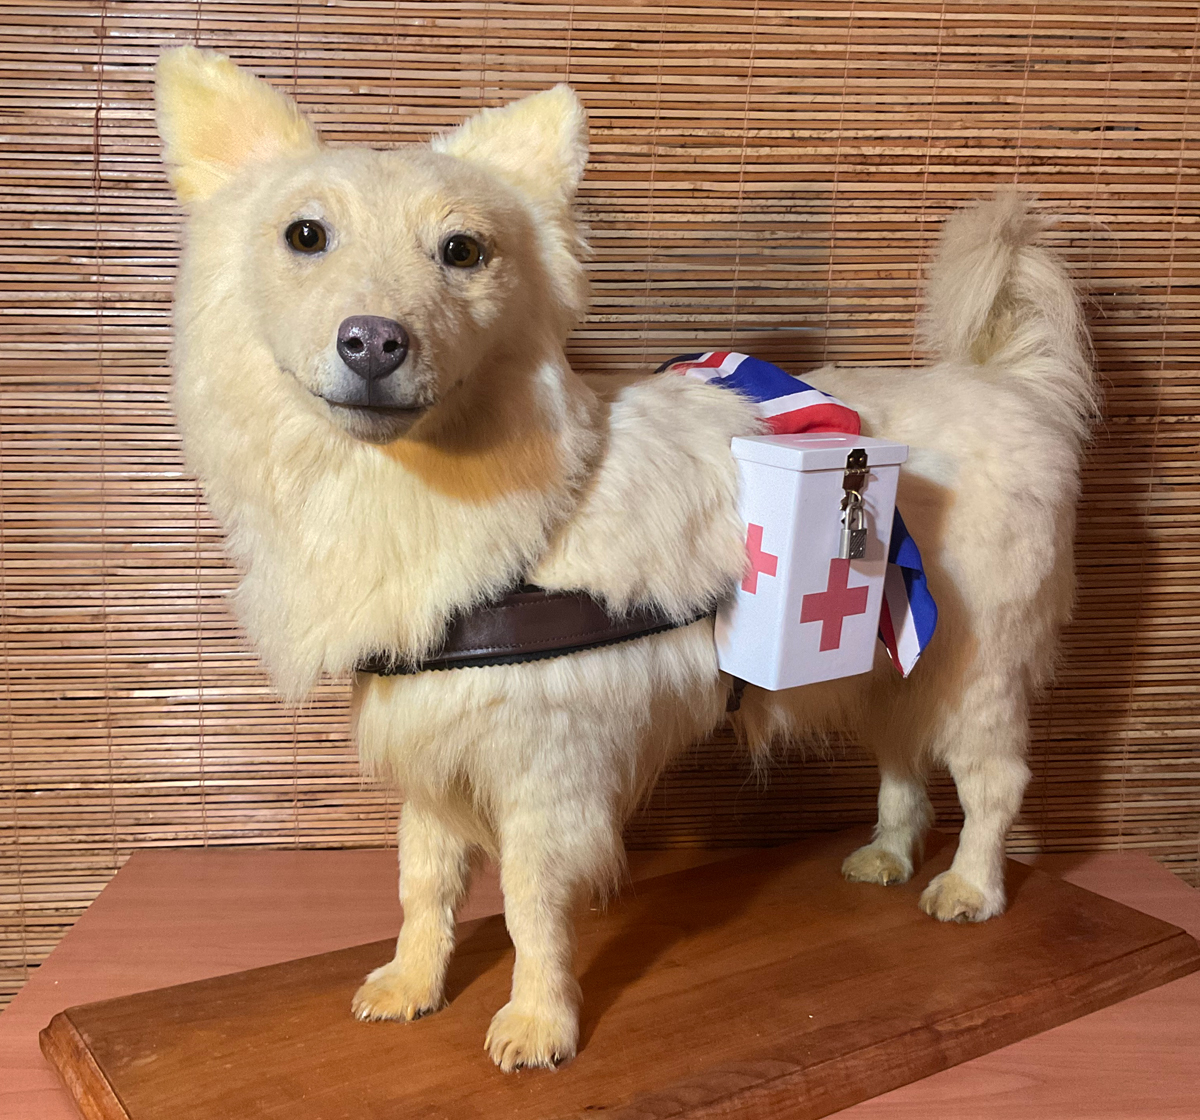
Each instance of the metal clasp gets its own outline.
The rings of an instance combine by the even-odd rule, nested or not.
[[[843,480],[844,495],[841,504],[841,530],[838,555],[839,559],[860,560],[866,556],[867,524],[865,508],[862,495],[869,469],[868,457],[865,449],[857,448],[848,453]]]

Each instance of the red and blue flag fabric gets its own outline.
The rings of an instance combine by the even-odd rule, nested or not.
[[[906,678],[935,632],[938,614],[936,604],[929,590],[918,547],[909,534],[897,507],[894,513],[880,622],[879,637],[886,647],[896,669]]]
[[[861,432],[860,418],[854,409],[768,362],[738,352],[705,352],[678,356],[660,366],[657,372],[670,372],[732,390],[753,401],[757,413],[777,435],[813,432],[838,432],[857,435]],[[897,670],[907,678],[932,637],[937,621],[937,607],[927,585],[918,546],[909,534],[898,509],[894,513],[878,635]]]

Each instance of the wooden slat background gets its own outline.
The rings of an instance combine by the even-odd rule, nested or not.
[[[215,528],[182,468],[167,404],[170,293],[181,221],[162,174],[151,114],[151,68],[159,48],[188,41],[219,48],[296,94],[334,143],[418,141],[475,110],[567,78],[591,112],[594,151],[582,199],[596,244],[594,313],[571,347],[578,367],[594,372],[644,368],[680,351],[735,344],[801,370],[823,359],[908,363],[919,269],[946,212],[1001,182],[1024,183],[1064,218],[1055,237],[1089,292],[1109,415],[1089,457],[1079,535],[1080,601],[1055,689],[1036,712],[1031,786],[1014,849],[1144,848],[1194,884],[1200,875],[1198,420],[1200,230],[1194,73],[1200,9],[1196,3],[899,2],[469,3],[4,2],[0,7],[0,119],[2,123],[0,347],[4,759],[0,760],[0,993],[11,995],[134,847],[149,845],[392,845],[398,799],[361,781],[345,731],[345,687],[333,682],[299,712],[273,701],[222,600],[231,586]],[[669,773],[629,835],[635,845],[765,843],[872,818],[874,769],[850,743],[829,759],[787,761],[762,788],[727,739],[717,739]],[[954,793],[944,780],[935,793],[943,821],[955,823]]]

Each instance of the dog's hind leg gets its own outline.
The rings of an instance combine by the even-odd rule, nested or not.
[[[412,1020],[443,1006],[446,969],[454,946],[455,912],[469,884],[469,847],[467,841],[444,823],[437,815],[409,801],[402,808],[399,833],[400,897],[405,914],[393,960],[370,973],[352,1000],[353,1015],[362,1020],[387,1019]]]
[[[921,909],[942,921],[983,921],[1004,911],[1006,903],[1004,876],[1006,835],[1018,812],[1030,774],[1025,758],[1028,731],[1025,692],[1019,679],[984,683],[967,690],[956,718],[948,721],[938,754],[944,759],[954,779],[965,819],[951,868],[934,878],[920,897]]]
[[[906,882],[913,874],[915,861],[923,854],[925,835],[933,821],[933,810],[927,794],[925,768],[921,763],[881,753],[879,757],[880,785],[878,799],[878,818],[872,842],[851,853],[843,862],[842,873],[847,880],[892,885]]]

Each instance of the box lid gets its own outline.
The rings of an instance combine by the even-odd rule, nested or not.
[[[869,466],[899,465],[908,459],[908,446],[890,441],[840,433],[803,433],[801,434],[735,437],[731,441],[732,454],[738,459],[756,462],[796,471],[839,469],[844,470],[848,453],[857,447],[867,450]]]

